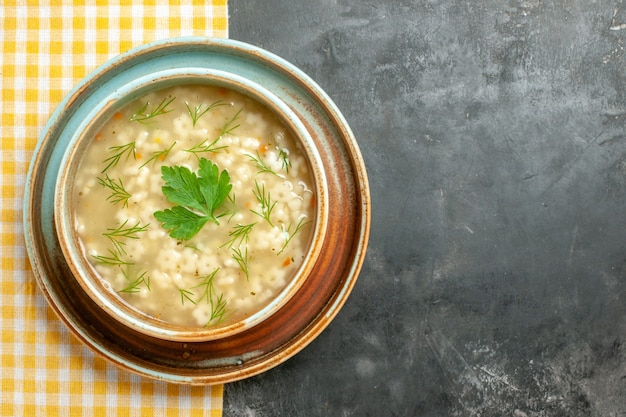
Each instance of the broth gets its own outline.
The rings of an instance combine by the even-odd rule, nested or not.
[[[92,139],[79,166],[74,185],[75,226],[86,256],[104,284],[136,309],[166,322],[186,326],[211,326],[228,324],[254,314],[273,300],[293,278],[305,258],[314,228],[316,199],[312,174],[305,155],[290,132],[275,115],[257,101],[234,91],[215,86],[189,84],[155,91],[130,103],[113,115]],[[184,192],[207,206],[219,202],[212,211],[180,201]],[[203,224],[192,237],[175,228],[177,224]],[[206,174],[214,164],[219,175],[229,177],[229,187]],[[227,194],[220,203],[215,196],[216,189]]]

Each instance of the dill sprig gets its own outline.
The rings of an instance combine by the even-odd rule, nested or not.
[[[175,99],[175,97],[169,98],[171,99],[164,98],[155,108],[148,112],[149,101],[148,101],[128,119],[131,121],[135,121],[139,122],[143,124],[157,116],[162,115],[168,113],[173,110],[167,108]]]
[[[201,283],[191,288],[193,289],[200,288],[204,289],[201,294],[196,300],[196,303],[201,302],[204,298],[207,304],[211,304],[211,301],[214,297],[214,280],[216,275],[220,268],[218,267],[210,273],[206,275],[198,277],[199,280],[201,280]]]
[[[285,178],[283,176],[272,169],[262,158],[257,151],[255,155],[247,154],[246,155],[254,164],[254,165],[258,170],[257,174],[260,173],[268,173],[276,176],[280,178]]]
[[[138,233],[146,231],[150,224],[146,224],[141,226],[138,220],[134,226],[127,226],[128,220],[127,218],[118,228],[106,228],[107,232],[102,234],[105,236],[111,241],[117,253],[125,255],[127,254],[125,248],[126,242],[122,239],[139,239]]]
[[[221,322],[225,319],[227,310],[226,311],[227,302],[224,298],[224,294],[219,294],[211,303],[211,312],[210,317],[208,321],[205,325],[206,327],[217,324]]]
[[[169,147],[169,148],[159,151],[152,152],[152,156],[144,163],[138,168],[141,168],[145,166],[151,162],[156,163],[157,159],[163,161],[168,155],[175,145],[177,141],[174,141]]]
[[[279,148],[278,158],[281,160],[282,168],[286,171],[284,172],[288,173],[291,166],[291,163],[288,156],[288,151],[282,148]]]
[[[105,200],[109,201],[114,204],[121,203],[123,207],[128,207],[128,201],[132,196],[124,187],[124,185],[121,179],[115,180],[110,178],[108,174],[103,178],[97,177],[100,184],[104,187],[110,189],[111,193]]]
[[[185,152],[194,153],[198,158],[198,154],[203,153],[215,153],[223,149],[228,148],[228,145],[218,145],[218,143],[223,136],[231,133],[240,126],[239,124],[233,125],[238,118],[241,112],[241,108],[237,113],[224,124],[221,129],[220,132],[216,138],[210,142],[208,138],[198,143],[192,147],[184,150]]]
[[[291,232],[292,224],[290,223],[286,230],[283,225],[281,226],[283,235],[286,238],[282,246],[277,255],[280,255],[285,249],[294,236],[306,225],[311,221],[307,221],[305,217],[301,217],[294,230]]]
[[[233,125],[235,122],[239,117],[243,109],[239,109],[232,118],[229,119],[223,126],[220,132],[219,137],[221,137],[225,135],[230,134],[241,125],[239,124]]]
[[[257,181],[255,181],[255,190],[252,191],[257,201],[261,207],[260,211],[251,210],[251,212],[259,216],[265,220],[271,227],[275,227],[274,226],[271,220],[271,215],[272,211],[276,205],[276,202],[272,202],[271,199],[270,192],[265,192],[265,184],[262,184],[260,188]]]
[[[196,301],[197,303],[204,299],[210,307],[211,311],[210,317],[205,326],[208,326],[216,324],[222,321],[225,317],[227,303],[222,294],[217,295],[214,284],[214,280],[216,275],[219,270],[218,266],[214,271],[207,275],[198,278],[202,280],[202,282],[193,288],[204,288],[200,296]]]
[[[246,280],[249,280],[249,259],[248,248],[246,244],[243,253],[240,247],[235,248],[231,248],[232,253],[232,257],[237,263],[242,272],[246,275]]]
[[[101,173],[105,173],[109,169],[115,167],[123,156],[125,155],[127,160],[131,154],[135,160],[136,158],[135,145],[136,147],[135,141],[122,145],[111,146],[107,149],[114,154],[107,158],[102,163],[107,164]]]
[[[200,118],[209,111],[217,107],[227,105],[227,103],[225,103],[221,100],[219,100],[209,105],[204,109],[202,109],[203,104],[202,103],[198,105],[194,106],[193,111],[186,100],[185,104],[191,118],[193,127],[194,127]]]
[[[101,263],[113,266],[118,265],[133,265],[133,263],[124,260],[119,256],[122,255],[109,249],[107,249],[110,255],[111,256],[99,255],[91,255]]]
[[[128,286],[117,292],[120,293],[129,293],[131,294],[140,292],[141,290],[140,286],[143,285],[145,286],[147,290],[151,291],[150,284],[150,278],[147,274],[147,272],[144,272],[138,276],[138,277],[131,281],[127,273],[123,272],[125,277],[129,282]]]
[[[228,147],[229,145],[217,146],[217,142],[222,138],[219,135],[216,139],[209,143],[207,138],[190,148],[183,150],[186,152],[193,153],[197,157],[199,156],[196,154],[210,152],[214,153],[219,151]]]
[[[197,302],[192,298],[194,294],[191,290],[181,289],[179,288],[178,290],[181,297],[181,304],[184,305],[186,300],[187,301],[188,301],[195,305]]]
[[[244,242],[248,243],[249,235],[250,233],[257,222],[244,225],[237,224],[229,233],[230,240],[225,243],[219,247],[224,247],[226,246],[230,248],[235,245],[239,246]]]

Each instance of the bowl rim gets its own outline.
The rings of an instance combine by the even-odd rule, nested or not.
[[[204,37],[183,37],[160,40],[137,47],[109,60],[78,83],[61,101],[42,130],[34,150],[26,179],[23,210],[25,246],[36,282],[51,308],[76,338],[95,353],[116,366],[139,375],[174,383],[199,385],[231,382],[257,375],[281,364],[305,348],[327,328],[340,311],[354,287],[365,258],[370,229],[371,213],[369,186],[364,162],[356,140],[346,120],[335,104],[317,83],[291,63],[257,46],[235,40]],[[285,100],[305,123],[324,153],[324,165],[332,168],[335,175],[328,175],[329,226],[324,244],[325,258],[321,254],[316,266],[315,280],[299,289],[299,296],[309,303],[296,306],[291,303],[282,308],[292,315],[289,319],[280,314],[270,317],[273,333],[261,332],[257,326],[236,337],[225,340],[194,343],[171,343],[144,336],[140,333],[123,333],[92,311],[81,309],[73,299],[80,293],[63,279],[70,273],[61,254],[53,223],[53,189],[66,139],[60,132],[72,108],[89,90],[89,84],[97,75],[106,76],[109,67],[123,64],[131,72],[145,65],[177,65],[172,59],[191,59],[209,67],[232,70],[259,82]]]
[[[261,85],[231,73],[202,68],[182,68],[168,69],[147,74],[115,89],[103,100],[92,106],[87,105],[87,116],[75,115],[83,120],[77,129],[72,132],[60,164],[54,195],[54,219],[61,250],[75,278],[89,297],[105,313],[122,324],[153,337],[182,342],[193,342],[218,339],[232,336],[260,323],[268,317],[276,313],[300,288],[320,253],[323,235],[326,231],[328,204],[326,198],[327,193],[326,178],[321,161],[309,132],[294,113],[281,99]],[[81,151],[88,147],[94,134],[118,110],[124,107],[134,99],[169,87],[199,84],[228,88],[253,99],[265,107],[283,123],[306,156],[316,191],[316,203],[313,232],[305,258],[288,283],[273,300],[248,317],[224,326],[200,327],[177,326],[157,319],[133,307],[103,285],[102,280],[86,258],[75,229],[72,191],[78,166],[82,160]]]

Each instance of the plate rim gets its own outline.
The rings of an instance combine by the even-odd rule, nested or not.
[[[365,165],[355,138],[346,120],[329,96],[307,75],[292,64],[274,54],[253,45],[234,40],[202,37],[179,37],[153,42],[134,48],[107,61],[82,79],[63,99],[49,118],[38,139],[26,177],[23,210],[25,244],[35,278],[49,305],[77,338],[98,355],[120,367],[140,375],[170,382],[188,384],[211,384],[231,382],[256,375],[279,365],[299,352],[315,339],[332,321],[345,303],[355,284],[364,261],[369,235],[371,212],[370,194]],[[94,330],[77,327],[68,311],[69,307],[60,303],[52,285],[62,285],[55,276],[64,268],[64,258],[57,253],[43,254],[38,243],[36,233],[44,233],[44,239],[55,241],[50,230],[33,230],[34,213],[40,213],[43,220],[44,213],[54,213],[51,202],[37,195],[34,185],[50,176],[50,163],[54,164],[54,153],[64,153],[58,138],[65,127],[59,125],[68,112],[76,111],[84,94],[97,90],[98,81],[111,75],[114,68],[122,74],[124,68],[140,68],[142,64],[137,62],[139,56],[152,56],[163,65],[168,52],[175,50],[179,53],[198,53],[210,60],[219,54],[236,56],[240,60],[246,60],[252,67],[262,65],[283,83],[298,85],[309,100],[302,105],[322,112],[320,119],[306,121],[315,129],[324,129],[323,120],[336,129],[342,143],[333,143],[329,136],[323,144],[326,152],[343,152],[339,162],[352,169],[353,195],[346,196],[351,204],[350,209],[355,216],[350,225],[357,233],[352,239],[348,261],[341,264],[343,276],[331,277],[341,285],[331,291],[321,310],[313,313],[308,322],[277,348],[267,352],[247,352],[257,357],[249,361],[243,354],[222,364],[208,362],[205,368],[181,369],[180,362],[169,364],[162,362],[156,363],[135,354],[122,354],[123,350],[109,350],[110,341],[95,337],[107,331],[102,325]],[[265,87],[282,97],[291,92],[282,89],[280,84]]]

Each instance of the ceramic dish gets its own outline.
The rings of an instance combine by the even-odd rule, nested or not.
[[[196,342],[222,338],[234,335],[260,323],[279,310],[297,291],[307,278],[317,259],[324,241],[328,216],[326,197],[328,193],[321,157],[311,136],[299,119],[279,98],[261,86],[234,74],[202,68],[182,68],[156,72],[109,90],[113,93],[103,100],[81,106],[86,109],[84,114],[77,111],[75,118],[82,121],[81,125],[71,132],[65,155],[60,164],[55,199],[55,223],[60,246],[74,276],[90,298],[101,307],[102,313],[137,331],[162,339],[184,342]],[[295,137],[308,162],[308,172],[313,174],[311,186],[315,191],[315,212],[310,221],[313,235],[307,254],[292,279],[269,303],[260,305],[256,311],[240,320],[226,321],[208,326],[185,326],[175,325],[134,308],[110,289],[110,282],[105,280],[94,270],[94,266],[84,254],[83,245],[76,232],[76,206],[74,186],[78,174],[78,167],[104,124],[130,101],[151,92],[157,94],[167,88],[191,86],[196,91],[201,87],[212,87],[239,94],[252,99],[280,117],[290,137]],[[171,288],[166,294],[174,296],[159,300],[156,304],[162,307],[168,301],[174,301],[177,308],[185,306],[180,303],[175,288]],[[138,122],[126,122],[138,127],[141,132],[153,131],[159,138],[164,135],[161,129],[153,130]],[[220,155],[233,155],[233,152],[204,152],[199,154],[214,159]],[[176,153],[186,156],[188,163],[198,161],[195,156],[178,148]],[[153,229],[162,230],[151,214],[143,221],[154,224]],[[160,242],[162,247],[169,242],[176,242],[178,247],[185,246],[184,242],[168,237],[165,242]],[[96,222],[104,229],[105,220],[100,216]],[[246,282],[229,284],[246,288]],[[188,113],[174,120],[187,120]],[[275,178],[275,176],[259,175],[261,179]],[[277,255],[270,255],[270,259],[281,260]],[[236,181],[236,169],[230,169]],[[177,141],[183,141],[187,136],[183,135]],[[174,134],[167,132],[164,137],[170,137]],[[150,256],[153,266],[156,257]],[[218,266],[224,269],[224,263],[220,262]],[[104,202],[107,206],[120,207]],[[118,267],[113,267],[117,271],[123,271]],[[186,273],[192,280],[193,274]],[[160,282],[167,282],[168,276]],[[222,221],[226,227],[229,222]]]
[[[153,43],[130,51],[108,62],[76,86],[55,111],[43,131],[34,153],[26,184],[24,214],[26,246],[37,282],[52,308],[78,339],[98,354],[118,366],[141,375],[176,383],[199,384],[226,383],[255,375],[280,364],[303,349],[329,325],[347,299],[355,283],[365,255],[370,223],[369,191],[365,167],[353,134],[338,109],[316,83],[294,66],[267,51],[237,41],[200,38],[178,38]],[[261,86],[279,101],[308,134],[326,178],[325,201],[328,218],[316,258],[306,277],[273,314],[238,331],[207,340],[167,340],[111,320],[89,296],[77,281],[61,249],[55,225],[55,185],[66,154],[76,139],[74,133],[83,129],[86,115],[103,103],[115,98],[131,83],[165,73],[222,74]]]

